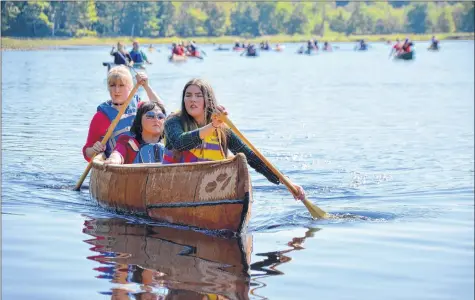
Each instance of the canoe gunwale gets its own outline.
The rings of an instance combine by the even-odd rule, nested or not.
[[[118,171],[124,169],[130,170],[135,169],[142,169],[149,170],[166,168],[189,167],[193,166],[216,165],[221,165],[226,164],[236,158],[230,158],[218,161],[207,161],[191,163],[182,163],[166,164],[166,165],[159,163],[152,163],[130,164],[104,164],[104,158],[100,156],[96,156],[93,162],[93,167],[97,169],[105,170],[110,171]]]

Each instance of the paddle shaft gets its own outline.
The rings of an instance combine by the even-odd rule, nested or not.
[[[138,89],[141,83],[137,83],[132,90],[129,95],[126,101],[120,108],[116,117],[111,123],[104,137],[101,142],[102,145],[105,145],[113,133],[115,128],[117,125],[128,106]],[[87,176],[89,172],[92,167],[93,160],[96,155],[95,153],[91,158],[88,164],[88,165],[80,178],[74,189],[75,191],[79,191],[82,184]]]
[[[288,189],[294,194],[298,194],[298,191],[288,178],[286,177],[267,160],[251,143],[236,127],[227,117],[228,116],[223,115],[222,119],[235,133],[238,137],[244,141],[247,145],[272,171],[273,173],[277,175],[280,181],[285,184]]]
[[[297,195],[298,191],[297,189],[287,177],[286,177],[265,158],[252,144],[237,128],[227,117],[226,115],[222,114],[218,117],[225,122],[236,135],[244,141],[247,145],[267,166],[279,179],[289,190],[293,195]],[[324,218],[329,217],[327,213],[312,203],[306,198],[302,200],[302,201],[309,211],[314,218]]]

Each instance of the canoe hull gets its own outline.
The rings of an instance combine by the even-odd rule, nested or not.
[[[397,55],[394,57],[395,59],[404,60],[413,60],[414,58],[414,51],[410,51],[412,52],[409,52]]]
[[[103,206],[122,211],[148,216],[159,221],[211,230],[227,230],[238,233],[246,231],[251,212],[252,189],[245,156],[239,153],[234,158],[216,162],[205,162],[189,164],[176,164],[172,165],[150,164],[116,165],[104,165],[100,158],[94,160],[91,173],[90,186],[91,196]]]
[[[169,59],[170,62],[183,62],[187,61],[187,56],[182,56],[173,54],[173,55],[170,56]]]

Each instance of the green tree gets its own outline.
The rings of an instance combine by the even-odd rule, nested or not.
[[[474,12],[474,2],[466,2],[468,3],[464,3],[464,9],[466,13],[463,18],[461,24],[461,30],[467,32],[474,32],[474,17],[475,19]]]
[[[333,31],[342,33],[346,31],[347,25],[347,23],[350,17],[350,13],[346,12],[343,8],[338,8],[338,15],[334,18],[330,19],[330,29]]]
[[[307,28],[308,22],[308,18],[304,11],[304,7],[302,3],[298,3],[300,4],[297,4],[292,13],[286,27],[287,27],[287,33],[291,35],[298,34],[303,34],[308,32]]]
[[[24,21],[27,26],[27,32],[28,36],[39,37],[45,36],[50,34],[53,27],[53,23],[49,19],[46,13],[50,10],[50,6],[49,2],[45,1],[28,1],[22,8],[22,10],[19,16],[20,18],[20,22]]]
[[[171,2],[157,2],[158,10],[156,17],[158,18],[159,36],[162,37],[169,37],[175,35],[175,30],[174,26],[176,21],[176,17],[179,6],[180,5],[174,4]]]
[[[437,27],[441,32],[450,33],[455,32],[455,22],[454,22],[452,13],[450,7],[445,7],[440,15],[438,19]]]
[[[13,34],[14,32],[19,30],[19,25],[17,19],[21,12],[22,7],[25,5],[25,2],[19,2],[1,1],[1,31],[2,35],[6,35]]]
[[[125,5],[124,14],[119,25],[119,30],[126,35],[131,36],[158,36],[159,32],[159,22],[157,17],[156,17],[158,10],[157,4],[154,2],[126,2]]]
[[[363,30],[362,30],[365,26],[365,22],[364,17],[361,11],[361,3],[354,3],[355,7],[355,8],[350,17],[347,23],[347,27],[345,32],[347,35],[354,34],[362,34]]]
[[[167,37],[176,35],[189,36],[213,36],[232,35],[255,36],[280,34],[325,35],[330,31],[352,34],[424,33],[465,31],[474,32],[474,2],[422,2],[363,1],[285,2],[281,1],[259,2],[198,2],[110,1],[84,0],[82,1],[1,1],[1,33],[5,36],[38,37],[53,36],[81,36],[85,35]]]
[[[207,18],[205,14],[199,9],[191,7],[189,7],[185,12],[181,14],[180,19],[176,27],[176,31],[178,35],[185,37],[194,36],[200,36],[205,35],[207,31],[204,29],[205,22]]]
[[[411,5],[410,9],[407,14],[408,28],[410,31],[419,34],[426,33],[428,28],[429,19],[427,9],[427,4],[423,3],[418,3],[414,5]]]
[[[277,21],[276,26],[278,30],[279,33],[283,33],[286,32],[286,26],[288,23],[292,14],[293,10],[293,8],[292,3],[286,2],[277,2],[277,4],[275,10],[275,17]]]
[[[259,11],[259,32],[264,35],[273,35],[279,33],[279,24],[281,23],[276,15],[277,2],[260,2],[256,4]]]
[[[239,2],[236,10],[231,13],[231,22],[232,30],[233,34],[237,35],[254,36],[260,36],[258,21],[259,17],[259,11],[257,7],[254,3],[245,3]]]
[[[204,22],[204,26],[209,36],[223,36],[226,31],[226,14],[223,8],[219,7],[216,3],[210,3],[208,8],[208,15],[206,21]]]

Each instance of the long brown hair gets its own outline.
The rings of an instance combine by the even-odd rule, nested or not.
[[[210,84],[206,80],[198,78],[194,78],[187,82],[184,87],[182,95],[181,107],[181,111],[176,114],[180,117],[181,123],[185,132],[191,131],[199,128],[199,126],[192,116],[188,114],[186,110],[185,103],[185,96],[187,88],[192,85],[195,85],[200,88],[204,99],[205,121],[206,125],[212,122],[212,114],[218,112],[217,107],[218,106],[214,91]],[[227,130],[221,128],[217,128],[217,133],[220,140],[223,152],[226,158],[227,156]]]

